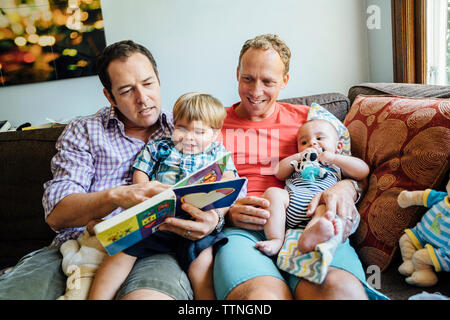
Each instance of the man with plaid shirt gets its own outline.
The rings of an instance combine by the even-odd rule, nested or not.
[[[148,141],[171,137],[173,129],[171,114],[162,112],[159,76],[153,56],[146,48],[131,41],[122,41],[106,47],[97,62],[98,74],[104,87],[103,91],[111,106],[103,108],[93,115],[78,118],[68,124],[56,144],[57,153],[51,163],[53,179],[45,183],[43,201],[46,221],[57,234],[51,246],[33,252],[22,258],[16,266],[0,276],[0,299],[55,299],[64,293],[66,286],[66,278],[61,269],[62,256],[59,252],[59,247],[65,240],[78,238],[86,225],[89,231],[94,223],[106,217],[112,216],[162,191],[168,187],[156,181],[133,185],[130,169],[135,157]],[[138,260],[128,278],[116,295],[116,299],[192,299],[192,290],[188,279],[172,255],[161,254]],[[195,220],[191,221],[177,219],[166,229],[183,236],[189,230],[204,237],[215,229],[219,219],[216,215],[203,215],[200,210],[192,207],[188,211]]]

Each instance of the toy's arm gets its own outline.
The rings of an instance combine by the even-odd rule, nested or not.
[[[417,205],[423,206],[423,198],[425,191],[422,190],[418,191],[411,191],[403,190],[399,195],[397,200],[400,207],[405,208],[410,206]]]
[[[285,158],[279,162],[275,168],[274,173],[275,171],[275,177],[280,180],[285,180],[293,173],[294,169],[294,167],[289,163],[292,161],[300,161],[301,159],[301,153],[297,153],[295,154]]]
[[[69,271],[69,266],[74,263],[73,258],[75,254],[79,251],[79,243],[75,240],[68,240],[62,244],[60,248],[60,251],[63,257],[62,262],[62,268],[64,273],[67,274]]]

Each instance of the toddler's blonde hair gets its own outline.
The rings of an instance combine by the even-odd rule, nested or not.
[[[216,98],[209,94],[195,92],[191,92],[181,95],[177,100],[173,108],[173,120],[175,124],[179,119],[184,119],[189,122],[193,121],[200,120],[214,129],[221,129],[222,126],[227,114],[225,109],[221,102]]]

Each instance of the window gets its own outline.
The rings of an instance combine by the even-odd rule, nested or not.
[[[426,24],[426,4],[435,0],[430,1],[422,0],[391,0],[392,11],[392,29],[394,73],[394,82],[403,83],[425,83],[426,81]]]
[[[426,26],[427,30],[427,84],[444,85],[450,85],[450,4],[450,0],[433,0],[431,1],[427,1],[427,22]]]

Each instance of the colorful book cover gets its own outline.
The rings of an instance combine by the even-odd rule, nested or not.
[[[175,215],[176,197],[173,190],[169,189],[145,201],[122,212],[117,215],[98,224],[94,227],[97,237],[104,247],[108,254],[113,255],[135,244],[148,236],[157,230],[157,226],[164,221],[167,217]]]

